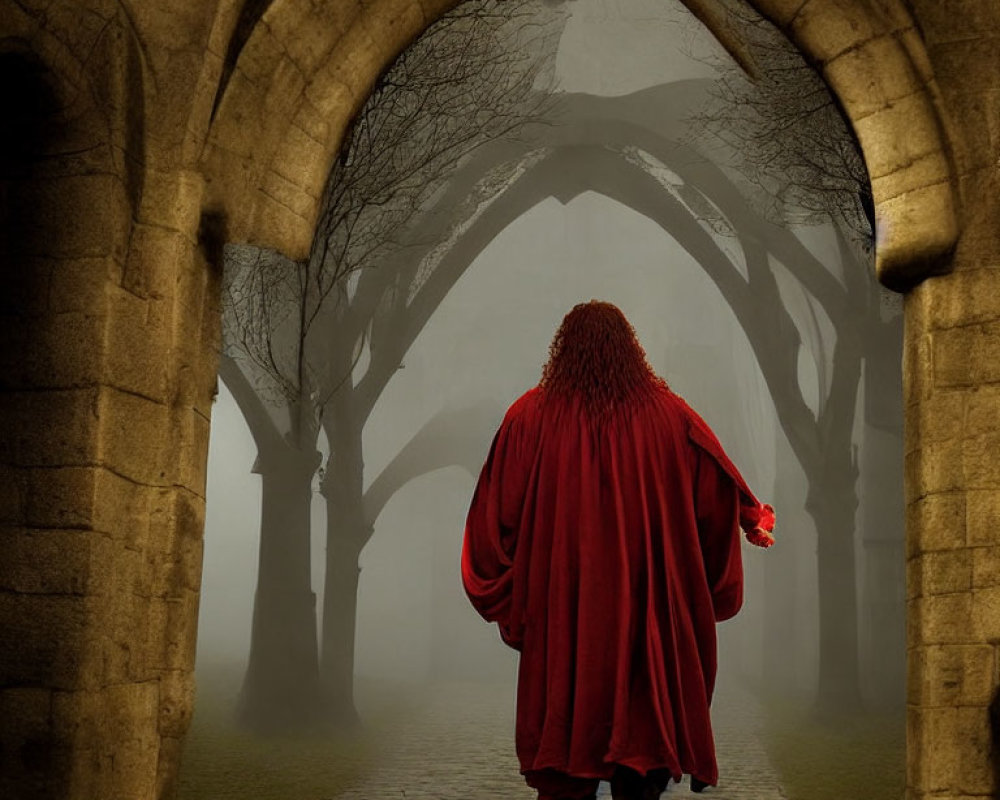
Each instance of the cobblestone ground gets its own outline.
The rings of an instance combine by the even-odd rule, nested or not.
[[[446,684],[429,688],[412,715],[401,721],[379,741],[378,767],[358,783],[336,796],[337,800],[533,800],[535,793],[522,782],[513,748],[513,688],[506,686]],[[721,783],[699,795],[707,800],[785,800],[786,796],[764,750],[760,707],[751,695],[732,687],[721,687],[712,705]],[[671,784],[663,798],[696,797],[689,790],[686,777],[682,785]],[[611,797],[607,784],[602,782],[598,797]]]

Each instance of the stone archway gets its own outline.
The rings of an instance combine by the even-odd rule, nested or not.
[[[413,0],[385,0],[372,4],[350,21],[342,13],[327,17],[330,8],[309,7],[295,0],[274,1],[238,56],[236,73],[221,97],[209,136],[206,164],[216,188],[210,190],[230,212],[234,239],[259,238],[295,256],[308,252],[316,206],[327,171],[311,165],[330,163],[350,120],[376,78],[405,45],[456,1],[419,4]],[[958,232],[953,184],[953,160],[940,93],[917,24],[900,2],[877,8],[866,0],[758,0],[751,4],[783,30],[821,72],[857,133],[871,176],[880,232],[878,271],[883,280],[900,288],[933,273],[954,243]],[[720,19],[717,0],[682,0],[706,22]],[[247,109],[253,109],[260,125],[246,126]]]
[[[4,528],[0,564],[0,621],[23,626],[18,652],[59,656],[5,659],[0,674],[0,792],[9,797],[170,796],[182,735],[189,719],[209,409],[217,366],[219,243],[249,239],[299,256],[308,249],[319,192],[352,114],[387,63],[454,0],[271,0],[238,47],[228,47],[246,2],[179,0],[166,9],[131,0],[20,0],[0,6],[0,37],[14,37],[81,100],[78,110],[96,109],[106,122],[86,129],[109,155],[106,170],[94,170],[85,157],[63,159],[52,181],[31,173],[20,186],[46,201],[16,224],[5,208],[0,297],[22,289],[25,275],[45,263],[29,285],[45,297],[39,317],[50,332],[13,356],[0,396]],[[894,0],[757,0],[752,4],[782,28],[826,77],[859,135],[872,178],[880,226],[880,275],[892,286],[914,286],[907,293],[904,380],[909,606],[908,787],[914,799],[937,793],[966,799],[995,791],[998,768],[990,762],[989,704],[997,694],[1000,629],[1000,424],[1000,186],[994,58],[1000,42],[1000,10],[992,0],[967,0],[960,5]],[[17,314],[3,322],[3,335],[16,347],[24,325]],[[59,130],[80,131],[81,115],[54,116]],[[55,554],[41,542],[58,531],[71,545]],[[77,317],[59,313],[52,298],[78,304]],[[65,666],[59,677],[39,670],[42,663]],[[33,254],[17,243],[30,239],[42,246]]]
[[[995,690],[996,679],[987,677],[998,653],[984,638],[996,625],[988,622],[996,601],[989,582],[977,593],[971,574],[977,556],[966,545],[964,519],[992,519],[997,502],[993,493],[978,494],[971,514],[962,473],[973,458],[984,487],[994,488],[995,471],[982,465],[985,444],[954,442],[956,436],[982,437],[958,422],[975,386],[996,379],[987,364],[992,351],[987,331],[959,331],[965,312],[956,310],[942,333],[931,334],[929,323],[935,313],[926,301],[941,286],[942,297],[952,296],[956,286],[996,286],[993,273],[978,269],[977,274],[924,284],[909,297],[925,297],[918,313],[911,298],[907,305],[906,396],[909,434],[907,484],[911,597],[909,609],[910,646],[909,785],[917,794],[947,787],[957,792],[960,772],[953,757],[944,758],[929,743],[947,731],[957,732],[958,718],[973,722],[974,740],[964,752],[981,754],[989,735],[985,713],[986,694]],[[900,289],[955,265],[951,253],[959,233],[957,210],[963,182],[958,178],[968,155],[950,120],[953,113],[973,110],[972,100],[964,106],[939,86],[935,62],[917,22],[900,2],[761,0],[753,4],[787,33],[811,61],[818,66],[841,103],[860,140],[872,180],[879,230],[878,274],[886,284]],[[964,671],[967,666],[975,676],[975,710],[957,712],[953,702],[971,697],[943,675]],[[930,527],[948,518],[963,520],[961,532],[945,543],[928,537]],[[972,364],[936,375],[931,350],[951,363],[962,362],[961,348],[974,345]],[[982,792],[992,781],[987,767],[968,764],[960,771],[976,776],[963,784]],[[939,584],[922,577],[949,564],[958,564],[952,581]],[[326,152],[334,151],[339,129],[326,115]],[[321,117],[303,105],[296,119],[302,129],[320,130],[306,120]],[[956,31],[961,25],[926,11],[923,16]],[[927,428],[941,440],[929,448],[918,447]],[[290,235],[283,240],[293,251],[304,247]],[[934,390],[943,378],[947,400]],[[384,41],[400,41],[398,26]],[[357,64],[348,53],[338,67]],[[983,547],[996,541],[980,532]],[[329,81],[327,95],[344,82]],[[306,95],[316,84],[306,78]],[[938,63],[947,67],[939,48]],[[288,162],[302,163],[290,154]]]

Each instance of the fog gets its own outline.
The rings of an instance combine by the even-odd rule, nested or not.
[[[366,487],[425,423],[442,410],[479,409],[483,420],[479,465],[507,406],[538,381],[550,341],[562,317],[574,304],[596,298],[616,303],[633,324],[654,370],[707,419],[757,495],[777,508],[776,546],[767,552],[744,544],[745,606],[736,618],[720,626],[720,685],[760,686],[779,658],[783,691],[805,702],[816,689],[819,670],[817,531],[806,509],[808,481],[779,422],[773,398],[746,334],[716,284],[690,254],[649,218],[601,194],[587,191],[564,204],[550,197],[524,213],[490,242],[449,292],[405,356],[365,426],[363,442]],[[441,683],[514,685],[517,661],[495,630],[476,615],[462,592],[459,563],[464,521],[476,478],[467,466],[449,466],[410,480],[388,500],[361,555],[355,661],[360,691],[372,686],[421,687]],[[257,455],[253,440],[227,387],[221,382],[212,415],[202,593],[197,657],[199,676],[225,664],[237,682],[248,655],[260,536],[260,477],[250,472]],[[676,3],[628,0],[575,0],[559,49],[557,68],[563,90],[610,97],[677,80],[712,76],[704,57],[720,51],[717,42]],[[796,388],[815,417],[829,392],[836,330],[784,267],[776,266],[783,300],[802,336]],[[870,661],[880,641],[895,643],[902,633],[892,610],[900,592],[902,553],[893,574],[894,553],[870,564],[860,523],[856,551],[862,665]],[[886,518],[898,525],[899,477],[880,475],[885,462],[860,456],[859,520]],[[317,493],[312,510],[312,584],[321,613],[326,526],[325,509]],[[829,228],[798,228],[794,234],[840,281],[837,242]],[[871,440],[892,451],[895,434],[865,424],[863,410],[878,398],[858,392],[854,440],[857,455]],[[861,677],[867,699],[896,693],[899,686]],[[783,625],[779,642],[765,624],[776,603],[781,604]],[[736,262],[741,257],[734,239],[714,233],[715,242]],[[885,590],[873,600],[872,582]]]
[[[776,429],[773,409],[748,342],[718,290],[688,254],[648,220],[627,208],[589,192],[564,207],[553,199],[540,204],[501,234],[456,284],[406,356],[401,369],[381,397],[365,431],[366,476],[377,475],[405,443],[440,409],[483,405],[493,409],[493,428],[483,431],[482,459],[507,406],[539,379],[550,341],[561,319],[573,305],[596,297],[616,303],[632,322],[656,372],[706,416],[761,497],[771,496]],[[358,616],[357,672],[402,681],[426,680],[432,667],[432,640],[451,651],[441,653],[442,661],[465,663],[464,676],[474,677],[494,660],[510,672],[514,660],[491,627],[479,620],[461,592],[458,564],[464,520],[474,484],[473,476],[457,466],[411,480],[387,505],[363,554]],[[248,648],[259,534],[259,479],[248,472],[256,456],[253,442],[225,384],[213,411],[203,585],[198,658],[216,661],[244,658]],[[323,511],[314,503],[314,591],[322,592]],[[433,637],[435,623],[450,631],[448,637]],[[747,550],[751,575],[759,553]],[[752,595],[745,614],[753,615]],[[448,587],[431,591],[440,580]]]

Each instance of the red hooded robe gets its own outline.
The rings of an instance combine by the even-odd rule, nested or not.
[[[657,768],[669,770],[677,781],[684,772],[715,785],[718,776],[709,710],[716,673],[716,622],[733,617],[742,606],[743,584],[739,528],[747,529],[750,540],[767,547],[774,521],[772,509],[757,501],[707,425],[680,397],[662,385],[629,413],[596,425],[580,402],[546,403],[543,388],[529,390],[508,410],[481,473],[468,514],[462,557],[462,578],[471,603],[486,620],[498,622],[502,640],[520,652],[515,739],[522,772],[552,769],[577,777],[609,779],[618,763],[644,773]]]

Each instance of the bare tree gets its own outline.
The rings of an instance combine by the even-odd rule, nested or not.
[[[789,436],[810,482],[807,506],[819,532],[820,648],[819,708],[860,706],[858,615],[856,605],[855,535],[854,512],[859,502],[859,464],[853,439],[856,397],[863,374],[867,412],[881,408],[878,421],[869,413],[869,425],[886,429],[884,404],[872,404],[872,397],[897,396],[901,335],[899,314],[885,313],[887,294],[876,286],[871,265],[875,241],[875,220],[871,186],[860,149],[836,100],[823,80],[785,36],[743,2],[727,5],[726,25],[737,33],[755,68],[748,71],[728,62],[713,63],[719,75],[712,102],[692,120],[697,136],[709,132],[728,152],[728,164],[747,182],[762,213],[776,224],[833,224],[838,236],[842,267],[839,280],[809,294],[833,323],[837,334],[830,354],[814,353],[821,371],[828,360],[829,394],[815,420],[821,449],[810,455]],[[887,659],[885,652],[870,665],[873,670],[898,674],[903,658],[901,587],[895,587],[900,596],[895,613],[883,617],[891,627],[885,635],[893,651]],[[901,428],[892,429],[889,436],[863,443],[866,462],[892,467],[901,475]],[[878,530],[864,531],[866,539],[901,541],[901,505],[890,497],[885,502],[899,507],[895,525],[886,530],[884,514]],[[872,558],[884,558],[893,551],[882,546],[872,549]],[[887,569],[876,567],[865,572],[876,581]],[[861,521],[878,518],[868,506]],[[709,207],[700,214],[710,220],[717,214]]]
[[[841,109],[825,82],[787,38],[749,5],[741,0],[725,6],[725,25],[740,42],[754,68],[750,70],[730,62],[712,61],[719,75],[713,94],[715,100],[693,119],[696,131],[710,133],[730,147],[735,168],[757,189],[757,199],[773,221],[822,224],[832,219],[844,227],[861,246],[872,247],[875,222],[871,186],[861,152]]]
[[[325,721],[353,722],[353,652],[359,554],[374,524],[365,515],[361,434],[376,400],[451,282],[433,281],[433,250],[483,199],[481,190],[460,198],[447,190],[450,180],[478,147],[523,135],[544,119],[550,102],[551,58],[562,12],[543,8],[534,0],[469,0],[434,25],[381,77],[355,122],[331,174],[312,251],[307,261],[293,262],[275,253],[242,248],[227,260],[224,374],[249,421],[259,448],[257,469],[264,482],[260,567],[250,657],[241,703],[244,720],[257,727],[300,722],[320,707]],[[318,668],[314,596],[308,579],[309,503],[320,458],[316,441],[323,427],[331,448],[320,486],[327,503],[328,523],[322,642]],[[269,513],[268,502],[282,507]],[[269,482],[282,489],[268,492]]]

